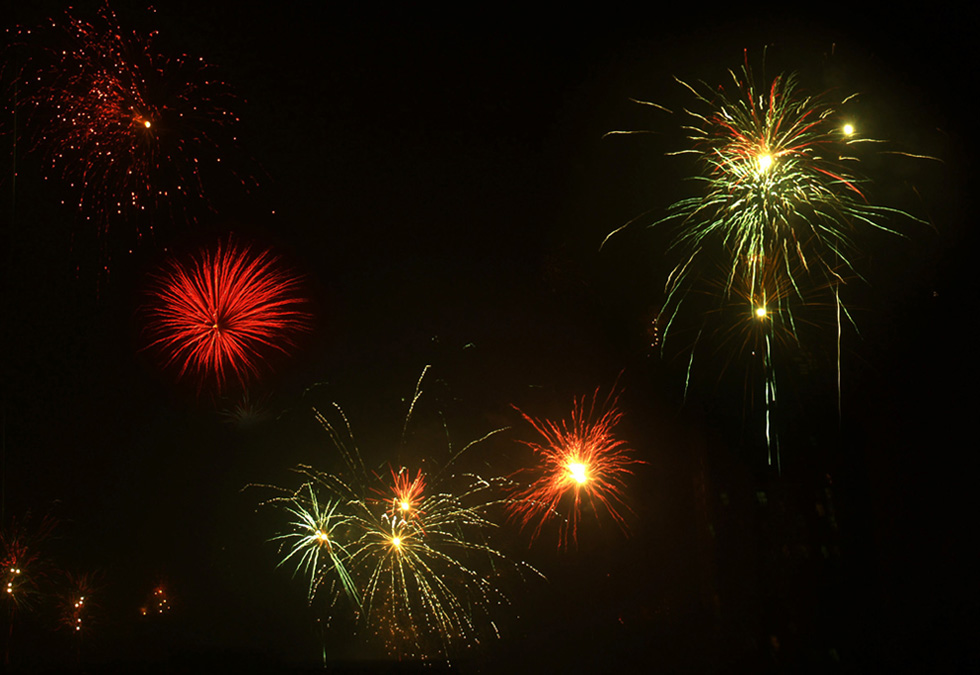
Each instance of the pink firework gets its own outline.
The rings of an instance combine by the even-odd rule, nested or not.
[[[230,239],[212,249],[202,249],[197,256],[185,262],[173,260],[155,278],[147,330],[152,339],[148,347],[163,353],[168,367],[179,367],[179,378],[191,373],[198,378],[199,388],[206,383],[214,383],[220,391],[232,374],[242,385],[258,375],[262,364],[275,352],[285,353],[294,346],[297,335],[309,330],[311,316],[306,310],[306,299],[300,294],[300,279],[283,268],[278,258],[267,251],[253,251],[250,247],[237,245]]]
[[[514,489],[509,502],[511,516],[524,528],[531,528],[531,541],[537,538],[546,522],[555,517],[559,519],[559,548],[567,547],[569,539],[575,542],[583,508],[587,506],[598,516],[602,509],[625,531],[626,524],[620,510],[629,510],[622,497],[626,476],[632,474],[631,466],[642,462],[633,458],[631,449],[613,435],[613,430],[623,416],[616,406],[618,400],[610,394],[597,412],[598,389],[590,399],[586,397],[574,401],[570,420],[553,421],[535,419],[518,410],[543,438],[543,442],[520,441],[534,451],[537,462],[534,466],[517,472],[531,476],[531,482]]]

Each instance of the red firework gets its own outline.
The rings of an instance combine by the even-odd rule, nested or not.
[[[219,390],[224,387],[229,376],[234,375],[242,385],[259,374],[260,365],[274,352],[286,353],[298,334],[309,330],[311,316],[305,309],[306,302],[300,293],[300,280],[282,267],[278,258],[266,251],[257,252],[246,246],[237,246],[230,238],[226,244],[219,243],[215,249],[202,249],[197,257],[184,262],[172,260],[156,278],[151,293],[154,301],[149,309],[148,331],[152,339],[148,347],[164,353],[167,367],[179,366],[178,378],[192,372],[198,378],[199,388],[206,382],[213,382]]]
[[[598,515],[601,506],[625,531],[626,524],[620,510],[629,510],[622,497],[626,476],[632,474],[631,465],[637,464],[625,442],[614,437],[613,430],[623,416],[616,406],[617,398],[610,393],[597,412],[598,389],[592,396],[574,400],[570,421],[537,420],[517,409],[543,438],[544,443],[519,441],[532,449],[538,461],[535,467],[517,472],[533,476],[530,484],[516,488],[509,501],[511,516],[520,523],[521,528],[531,528],[531,541],[537,538],[546,522],[555,516],[560,519],[558,548],[566,547],[570,538],[575,543],[584,502]]]
[[[231,128],[238,120],[232,109],[236,98],[201,57],[162,55],[154,46],[155,31],[145,35],[123,29],[106,3],[92,22],[68,14],[35,30],[20,29],[20,38],[29,56],[16,85],[16,105],[23,115],[28,145],[44,154],[47,175],[63,179],[75,197],[80,212],[104,229],[111,218],[148,220],[160,208],[168,220],[193,220],[187,209],[193,199],[205,201],[201,171],[222,161],[218,148],[234,144]]]

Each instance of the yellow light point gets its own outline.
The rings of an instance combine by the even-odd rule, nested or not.
[[[842,130],[845,135],[850,136],[856,131],[853,125],[848,123],[843,126]]]
[[[573,461],[568,464],[569,472],[579,485],[583,484],[587,482],[586,465],[577,461]]]
[[[411,507],[410,503],[407,501],[402,500],[404,501],[401,501],[399,506],[400,506],[401,511],[409,511]]]
[[[767,310],[765,306],[760,306],[756,308],[755,313],[756,317],[760,319],[765,319],[767,315]]]
[[[763,172],[768,171],[771,166],[773,162],[773,158],[771,154],[765,153],[758,156],[758,162],[759,170]]]
[[[322,543],[326,543],[328,539],[328,535],[321,530],[317,530],[315,535],[316,539]]]
[[[391,541],[392,545],[396,548],[400,548],[402,542],[400,537],[393,537]]]

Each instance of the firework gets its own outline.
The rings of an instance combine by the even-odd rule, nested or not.
[[[502,430],[496,430],[455,451],[450,444],[444,460],[432,457],[430,447],[413,468],[383,460],[387,470],[369,470],[354,440],[348,420],[340,407],[333,403],[327,414],[317,413],[317,419],[328,434],[342,462],[338,471],[321,471],[305,465],[297,469],[307,480],[293,496],[270,500],[290,513],[287,531],[275,538],[283,543],[281,563],[293,561],[308,580],[309,598],[324,590],[332,618],[342,597],[350,600],[359,629],[380,639],[388,651],[402,658],[444,658],[462,648],[473,646],[496,627],[489,613],[493,605],[507,601],[496,583],[505,571],[522,568],[489,543],[495,526],[489,512],[503,502],[503,478],[488,479],[457,469],[456,463],[466,452]],[[403,445],[420,395],[426,368],[420,378],[403,426]]]
[[[178,378],[192,372],[200,385],[211,381],[220,391],[232,374],[242,385],[259,374],[260,364],[273,352],[285,353],[299,333],[308,330],[310,316],[303,308],[305,303],[299,292],[299,279],[283,268],[278,258],[265,251],[257,251],[229,240],[211,249],[202,249],[197,257],[185,262],[173,260],[155,277],[148,317],[147,332],[151,338],[148,347],[163,354],[166,367],[178,367]]]
[[[473,475],[457,475],[432,489],[424,488],[424,475],[420,471],[412,482],[396,480],[389,486],[396,496],[387,502],[362,510],[360,520],[362,534],[356,544],[352,565],[363,581],[365,622],[395,650],[405,656],[425,658],[433,653],[446,656],[460,646],[479,642],[489,606],[507,600],[492,581],[494,567],[508,563],[506,557],[487,543],[489,533],[496,526],[487,516],[486,509],[498,499],[492,482]],[[404,469],[392,473],[394,478],[407,477],[410,473]]]
[[[621,511],[629,510],[623,499],[626,477],[632,473],[631,467],[639,462],[623,440],[615,438],[613,430],[623,417],[617,406],[617,399],[612,393],[598,406],[598,389],[592,396],[574,400],[570,420],[553,421],[535,419],[518,410],[526,421],[542,436],[544,442],[520,441],[534,451],[536,462],[534,466],[518,473],[530,477],[529,483],[520,485],[512,491],[509,507],[512,516],[523,528],[530,528],[532,541],[537,538],[545,524],[554,517],[560,521],[558,543],[560,549],[576,542],[581,513],[585,505],[598,516],[600,510],[605,511],[625,532],[626,523]]]
[[[246,430],[254,428],[274,418],[277,414],[269,405],[270,397],[268,393],[256,395],[246,387],[236,397],[225,400],[219,414],[222,421],[235,427],[240,430]]]
[[[838,342],[838,382],[840,321],[852,318],[841,301],[840,287],[860,275],[855,267],[857,233],[877,230],[899,235],[892,222],[898,218],[921,222],[900,210],[872,203],[867,192],[871,181],[858,170],[860,155],[880,142],[862,135],[845,111],[856,95],[841,97],[831,92],[807,94],[795,74],[781,74],[759,86],[747,59],[740,71],[731,71],[731,86],[690,85],[678,80],[694,97],[684,124],[691,147],[671,154],[695,156],[700,172],[692,178],[701,187],[697,194],[674,203],[666,216],[653,225],[676,224],[676,233],[670,249],[680,257],[666,280],[664,306],[657,321],[663,340],[678,330],[683,309],[702,318],[694,346],[709,329],[707,320],[712,314],[729,316],[732,303],[750,309],[717,329],[727,342],[736,333],[746,339],[735,351],[762,357],[767,441],[772,464],[771,415],[776,393],[772,354],[778,345],[800,344],[798,326],[817,323],[810,309],[832,304]],[[706,310],[693,300],[707,287],[715,296],[714,306]],[[812,303],[812,295],[826,292],[832,303]],[[690,383],[693,347],[686,377]]]
[[[877,141],[861,136],[841,111],[854,96],[838,99],[829,94],[807,95],[801,88],[795,74],[777,76],[760,91],[747,63],[738,74],[732,70],[733,90],[683,84],[693,94],[700,109],[686,110],[690,121],[685,125],[692,148],[670,154],[696,156],[702,171],[693,179],[703,185],[698,195],[678,201],[671,208],[671,213],[657,224],[679,220],[680,227],[672,247],[683,252],[667,283],[667,304],[676,308],[693,275],[699,274],[698,258],[721,250],[731,262],[727,275],[728,286],[741,276],[754,294],[762,291],[758,287],[767,271],[780,270],[797,286],[808,274],[841,281],[840,268],[853,272],[853,233],[860,225],[895,233],[889,222],[896,215],[912,218],[899,210],[870,203],[863,187],[870,181],[857,172],[858,150]]]
[[[801,340],[802,328],[812,325],[817,303],[809,299],[816,296],[817,290],[806,286],[806,303],[801,296],[801,290],[793,286],[792,277],[766,267],[757,282],[751,284],[743,277],[736,278],[730,287],[717,288],[728,282],[716,282],[715,293],[710,296],[713,305],[719,296],[727,300],[720,308],[716,306],[703,314],[701,333],[711,332],[715,338],[714,349],[723,354],[724,364],[717,373],[720,379],[731,362],[736,361],[745,365],[745,399],[750,407],[755,407],[757,393],[761,393],[759,404],[763,412],[763,430],[767,451],[767,460],[771,464],[774,457],[779,470],[779,450],[778,435],[773,421],[777,407],[778,391],[775,355],[779,350],[798,351],[802,348]]]
[[[92,611],[95,606],[94,599],[95,589],[92,576],[88,574],[75,575],[67,572],[65,578],[65,589],[59,596],[60,611],[60,623],[61,627],[80,635],[90,627],[90,619]]]
[[[2,571],[3,594],[12,608],[30,608],[41,592],[50,566],[43,555],[43,545],[53,532],[57,522],[51,516],[46,516],[36,523],[32,523],[29,516],[19,522],[14,518],[0,530],[0,547]]]
[[[339,501],[331,501],[321,505],[312,483],[306,483],[294,494],[286,498],[277,498],[269,501],[280,506],[292,517],[287,524],[288,531],[272,539],[283,543],[280,550],[284,555],[280,561],[279,566],[292,562],[296,564],[295,573],[301,573],[308,578],[308,597],[312,601],[318,589],[335,574],[343,590],[352,601],[359,605],[358,592],[345,565],[350,556],[339,533],[353,520],[341,511]]]
[[[154,211],[167,220],[193,221],[193,204],[206,204],[204,173],[222,165],[223,154],[234,145],[235,97],[204,59],[187,55],[169,56],[160,53],[154,45],[155,32],[144,35],[123,28],[107,3],[90,22],[69,13],[38,28],[19,30],[19,40],[28,57],[14,88],[15,106],[23,120],[25,146],[43,154],[46,177],[55,177],[67,185],[81,214],[104,230],[113,218],[152,224]]]
[[[839,281],[804,286],[794,286],[792,274],[766,267],[752,285],[747,278],[738,277],[729,285],[726,278],[727,270],[719,268],[715,278],[704,277],[697,287],[691,289],[685,301],[689,309],[701,317],[699,333],[712,336],[711,345],[706,344],[705,349],[720,356],[722,365],[716,369],[720,378],[733,362],[744,361],[763,353],[768,342],[774,350],[786,353],[806,351],[806,343],[837,321]],[[842,269],[839,278],[847,280]],[[852,319],[845,311],[844,319]]]
[[[169,596],[167,586],[162,583],[158,583],[152,589],[143,605],[139,609],[140,616],[145,617],[158,617],[170,614],[173,609],[173,605]]]

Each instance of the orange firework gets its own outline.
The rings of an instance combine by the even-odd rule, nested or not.
[[[613,430],[623,416],[616,406],[618,398],[611,392],[597,410],[598,390],[592,396],[574,400],[571,419],[558,422],[534,419],[518,409],[521,414],[543,437],[544,442],[519,441],[532,449],[538,460],[537,466],[517,472],[534,476],[530,484],[520,485],[513,491],[509,504],[512,518],[519,521],[521,528],[531,527],[531,542],[540,534],[545,523],[554,516],[560,519],[559,548],[566,547],[570,536],[573,543],[577,541],[577,530],[584,504],[598,516],[600,509],[604,510],[626,531],[626,524],[621,510],[629,510],[622,497],[626,475],[632,474],[631,465],[639,463],[624,442],[613,435]]]
[[[421,513],[418,508],[425,485],[424,476],[420,469],[413,480],[408,469],[403,466],[397,473],[392,467],[393,492],[391,517],[405,521],[417,520]]]

